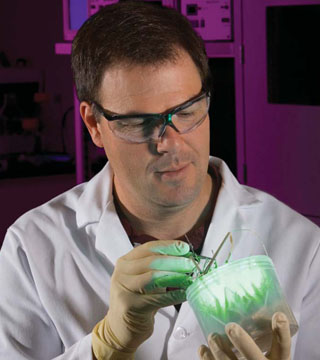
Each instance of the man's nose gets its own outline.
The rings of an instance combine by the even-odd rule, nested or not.
[[[156,144],[158,153],[163,153],[174,152],[180,148],[183,144],[183,140],[182,135],[173,128],[170,126],[166,126],[165,132],[164,132],[162,136]]]

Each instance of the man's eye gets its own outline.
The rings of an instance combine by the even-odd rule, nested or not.
[[[194,118],[195,117],[195,113],[193,110],[192,112],[190,111],[186,112],[188,111],[183,111],[176,114],[176,116],[177,119],[183,120],[185,121],[190,119],[190,120]]]
[[[129,118],[131,119],[122,120],[118,120],[117,122],[119,126],[124,127],[130,127],[144,125],[145,121],[143,118]]]

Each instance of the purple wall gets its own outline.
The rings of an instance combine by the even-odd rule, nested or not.
[[[55,43],[63,41],[62,8],[62,1],[58,0],[53,1],[33,0],[32,2],[19,0],[11,0],[7,1],[0,1],[0,51],[4,51],[13,66],[16,58],[27,58],[27,66],[44,72],[45,90],[51,97],[42,114],[44,127],[42,135],[44,151],[53,152],[61,152],[61,120],[66,109],[73,105],[72,79],[69,56],[55,55],[54,49]],[[0,180],[0,244],[6,228],[19,216],[24,212],[46,201],[61,192],[72,186],[75,182],[74,176],[70,174],[51,177],[46,177],[6,180]],[[68,119],[66,129],[66,144],[67,152],[71,154],[74,152],[74,130],[72,114]]]
[[[47,106],[44,132],[45,146],[48,151],[61,151],[60,144],[57,143],[56,136],[60,136],[60,123],[63,113],[69,106],[73,105],[72,80],[69,57],[55,55],[54,49],[55,43],[63,41],[62,8],[62,1],[48,1],[34,0],[31,2],[18,0],[0,1],[0,51],[4,51],[13,66],[17,57],[26,58],[28,62],[28,66],[44,72],[45,88],[46,92],[49,93],[51,99]],[[72,151],[74,147],[71,143],[67,150]],[[72,141],[73,135],[71,126],[71,135],[70,140]]]

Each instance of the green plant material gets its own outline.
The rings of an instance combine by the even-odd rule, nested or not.
[[[197,304],[198,312],[204,313],[209,319],[213,317],[217,320],[219,320],[224,323],[241,321],[243,318],[255,313],[262,307],[272,305],[274,299],[277,294],[277,289],[275,289],[273,279],[269,277],[266,271],[261,270],[263,274],[263,280],[258,288],[252,281],[246,290],[242,285],[243,292],[241,295],[233,291],[226,286],[224,290],[224,298],[219,300],[214,293],[214,286],[210,290],[210,286],[204,285],[204,287],[197,298]]]
[[[160,271],[162,272],[157,272],[153,274],[151,279],[149,283],[145,286],[145,290],[148,292],[152,292],[152,291],[160,288],[164,288],[171,287],[185,289],[190,285],[192,281],[188,275],[181,273],[170,272]]]

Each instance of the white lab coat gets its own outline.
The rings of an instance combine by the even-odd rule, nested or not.
[[[91,359],[91,332],[94,325],[107,313],[110,279],[116,259],[127,253],[132,247],[115,211],[112,194],[112,170],[108,163],[103,170],[87,183],[79,185],[37,208],[30,211],[17,220],[8,230],[0,255],[0,359],[69,359]],[[320,360],[319,334],[320,330],[320,258],[319,250],[320,228],[268,194],[239,184],[224,162],[216,158],[211,158],[217,167],[223,179],[213,216],[201,254],[209,256],[229,230],[244,228],[257,232],[264,241],[266,250],[274,263],[287,299],[300,326],[299,332],[293,339],[293,360]],[[205,341],[198,324],[188,304],[184,302],[178,314],[173,306],[160,310],[156,316],[154,334],[137,350],[136,359],[152,359],[189,360],[198,359],[197,348]],[[243,256],[261,252],[259,243],[242,246]]]

